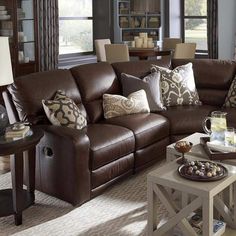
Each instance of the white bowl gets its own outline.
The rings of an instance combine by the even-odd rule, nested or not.
[[[0,10],[0,17],[2,15],[6,15],[7,13],[7,11],[5,10]]]
[[[0,15],[0,20],[6,20],[10,19],[10,15]]]

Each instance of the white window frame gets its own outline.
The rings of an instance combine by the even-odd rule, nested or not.
[[[185,43],[185,19],[206,19],[204,20],[208,21],[208,17],[207,15],[205,16],[193,16],[195,15],[187,16],[185,14],[185,1],[187,0],[182,0],[181,3],[182,14],[181,15],[182,21],[181,26],[182,24],[182,38]],[[208,54],[208,49],[206,50],[202,50],[196,49],[196,52],[199,53]],[[208,32],[207,33],[207,42],[208,40]],[[206,0],[206,4],[207,4],[207,0]],[[208,31],[208,27],[207,30]]]
[[[93,49],[92,51],[80,52],[71,53],[63,54],[59,54],[59,59],[62,58],[60,59],[66,58],[77,57],[79,56],[93,54],[94,52],[94,40],[93,38],[93,43],[92,47]],[[78,16],[74,17],[70,17],[66,16],[67,17],[59,17],[59,23],[60,21],[73,20],[92,20],[92,24],[94,27],[94,23],[93,20],[94,20],[93,16],[89,17],[84,17],[84,16],[82,17]],[[92,10],[93,8],[93,0],[92,2]]]

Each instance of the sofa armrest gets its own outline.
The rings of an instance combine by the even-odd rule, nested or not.
[[[37,147],[36,178],[36,186],[39,190],[71,203],[74,205],[81,204],[90,199],[90,186],[89,153],[90,142],[88,137],[84,131],[65,127],[48,125],[40,126],[44,131],[45,135],[41,140]]]

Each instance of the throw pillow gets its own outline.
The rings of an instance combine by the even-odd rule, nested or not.
[[[230,88],[226,97],[225,102],[223,106],[226,107],[236,107],[236,77],[235,77],[231,84]]]
[[[119,95],[104,94],[103,97],[103,103],[104,115],[105,119],[108,119],[114,117],[138,113],[146,113],[150,112],[150,110],[147,99],[146,94],[144,90],[140,90],[130,94],[127,98],[123,96]]]
[[[128,74],[122,73],[121,76],[121,80],[123,92],[123,96],[127,96],[131,93],[142,89],[146,92],[147,98],[149,105],[151,111],[159,111],[165,109],[162,100],[160,84],[160,74],[159,72],[155,72],[150,74],[142,79],[139,78]]]
[[[199,99],[199,97],[196,89],[195,84],[194,76],[192,68],[192,63],[187,63],[189,64],[179,66],[177,67],[173,70],[166,68],[154,65],[152,65],[151,70],[153,72],[158,72],[158,70],[161,74],[161,80],[162,98],[165,106],[188,105],[200,105],[202,104]]]
[[[54,100],[67,99],[67,98],[70,99],[70,98],[67,97],[65,92],[61,90],[57,90],[57,91],[55,95]]]
[[[66,96],[66,95],[63,91],[59,90],[58,90],[54,98],[54,100],[42,100],[43,107],[46,114],[48,118],[53,125],[70,127],[71,128],[81,129],[87,125],[87,121],[85,117],[82,114],[78,107],[74,102],[73,100]]]

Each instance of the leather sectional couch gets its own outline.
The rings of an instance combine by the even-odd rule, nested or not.
[[[139,61],[115,63],[111,65],[105,62],[78,66],[74,67],[69,70],[57,70],[32,74],[16,79],[14,84],[8,87],[8,91],[3,94],[10,121],[12,123],[19,120],[26,120],[35,125],[39,125],[45,130],[45,135],[37,146],[36,165],[36,189],[49,194],[76,205],[84,203],[101,192],[116,181],[129,176],[165,157],[165,149],[168,144],[194,132],[202,132],[202,120],[212,111],[221,109],[226,95],[236,72],[236,64],[230,61],[208,60],[171,60],[163,59],[152,61]],[[142,77],[149,73],[151,64],[174,68],[174,67],[192,61],[196,84],[203,106],[184,106],[172,107],[157,114],[137,114],[113,118],[105,120],[103,116],[102,97],[104,93],[117,94],[122,94],[120,76],[122,72]],[[83,130],[79,130],[51,125],[46,117],[41,103],[42,99],[51,99],[58,89],[64,90],[69,97],[73,99],[87,117],[88,125]],[[236,109],[227,109],[229,125],[236,127]]]

